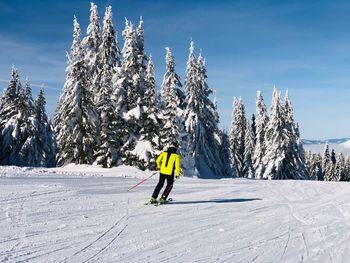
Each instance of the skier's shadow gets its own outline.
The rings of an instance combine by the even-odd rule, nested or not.
[[[237,198],[235,199],[219,199],[207,200],[189,201],[174,201],[169,204],[198,204],[215,203],[238,203],[245,202],[258,201],[263,199],[257,198]]]

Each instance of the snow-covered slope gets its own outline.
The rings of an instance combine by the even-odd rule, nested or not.
[[[132,177],[146,177],[150,174],[125,167],[104,173],[102,168],[79,167],[60,169],[27,169],[1,166],[0,191],[0,262],[302,262],[348,262],[350,255],[350,187],[349,183],[314,182],[310,181],[259,181],[239,179],[211,180],[204,180],[192,178],[182,178],[176,182],[171,196],[174,200],[173,204],[161,206],[145,206],[144,203],[150,196],[158,178],[152,178],[131,192],[126,191],[140,180]],[[96,170],[87,176],[83,174],[92,169]]]

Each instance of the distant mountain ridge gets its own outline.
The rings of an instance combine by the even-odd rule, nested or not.
[[[350,137],[346,138],[331,139],[323,140],[316,140],[302,139],[302,144],[305,145],[325,145],[326,143],[331,144],[341,144],[346,142],[350,140]]]

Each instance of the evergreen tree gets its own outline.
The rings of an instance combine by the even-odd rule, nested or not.
[[[260,91],[257,92],[256,107],[257,111],[256,128],[256,140],[254,154],[254,162],[255,178],[260,179],[261,179],[264,173],[265,168],[263,162],[263,158],[265,155],[266,151],[265,138],[265,134],[266,126],[268,122],[267,109],[264,102],[262,95]]]
[[[298,127],[294,121],[292,108],[287,94],[283,105],[280,98],[280,92],[275,89],[273,93],[273,99],[269,121],[266,128],[265,136],[266,154],[263,160],[266,169],[264,173],[264,178],[271,179],[309,179],[305,165],[305,156],[304,151],[301,145]]]
[[[99,124],[98,116],[93,106],[92,95],[89,88],[90,84],[87,74],[87,67],[84,58],[80,38],[80,27],[75,17],[74,22],[74,27],[73,42],[70,55],[68,57],[67,75],[66,80],[55,119],[55,125],[57,127],[57,139],[59,148],[58,159],[58,165],[63,165],[71,163],[82,164],[91,164],[94,160],[94,153],[99,146],[98,135],[97,137]]]
[[[230,136],[230,140],[231,156],[236,176],[241,177],[245,177],[245,167],[244,163],[245,157],[244,152],[245,154],[245,137],[247,122],[245,112],[245,108],[243,102],[241,98],[240,97],[238,101],[234,100],[233,107],[232,120]]]
[[[18,105],[23,105],[23,98],[21,94],[22,89],[17,70],[14,66],[11,73],[11,79],[1,99],[0,118],[0,144],[1,148],[0,157],[0,165],[9,165],[13,164],[17,157],[20,149],[21,141],[20,127],[22,123],[22,113]]]
[[[144,74],[147,68],[148,62],[147,56],[145,52],[144,43],[144,30],[142,17],[140,17],[139,24],[136,31],[136,47],[137,59],[138,71],[142,73],[140,74]]]
[[[287,141],[288,145],[285,154],[285,163],[287,167],[284,176],[289,179],[308,179],[308,175],[307,170],[305,164],[306,163],[305,158],[305,154],[300,138],[299,129],[294,120],[293,111],[291,103],[287,91],[284,102],[284,124],[287,131]]]
[[[170,146],[174,143],[181,145],[182,142],[180,137],[181,123],[181,119],[182,111],[178,108],[180,99],[177,92],[182,86],[180,81],[180,77],[176,74],[175,69],[175,63],[170,48],[166,48],[166,71],[163,78],[162,87],[162,93],[163,105],[162,110],[163,116],[162,118],[163,126],[160,133],[161,145],[164,149]]]
[[[221,134],[220,156],[220,157],[222,164],[222,168],[223,174],[229,176],[233,176],[234,174],[232,162],[230,156],[230,144],[228,132],[225,129]]]
[[[333,165],[335,165],[335,172],[334,181],[344,181],[346,177],[346,173],[345,175],[346,169],[346,161],[342,153],[340,153],[337,159],[337,162]],[[335,156],[335,153],[334,154]]]
[[[115,110],[117,101],[113,93],[113,76],[116,74],[115,70],[120,64],[119,51],[112,19],[112,8],[107,6],[103,23],[103,27],[102,40],[100,48],[100,61],[103,66],[101,72],[99,93],[96,101],[97,105],[97,109],[99,116],[101,127],[100,136],[101,146],[96,155],[96,163],[101,165],[104,167],[108,167],[115,166],[121,157],[120,151],[122,146],[122,143],[117,135],[118,126],[117,125],[117,113]]]
[[[122,68],[125,75],[125,84],[127,88],[127,92],[128,110],[135,108],[140,101],[140,98],[142,94],[142,90],[140,86],[141,82],[140,70],[138,56],[136,37],[136,34],[133,25],[130,21],[126,20],[125,28],[123,32],[124,40],[124,46],[122,51],[124,59],[122,63]]]
[[[280,92],[275,89],[273,92],[273,99],[270,112],[270,117],[266,127],[265,134],[266,155],[263,158],[263,163],[265,170],[263,178],[268,179],[292,179],[285,176],[289,172],[285,170],[287,169],[286,164],[285,154],[287,150],[288,146],[288,132],[286,129],[284,121],[284,111],[283,106],[281,102],[280,96]]]
[[[312,151],[308,151],[305,156],[306,156],[306,163],[307,171],[311,180],[323,180],[322,167],[322,158],[320,154],[316,154],[311,152]]]
[[[334,149],[332,149],[331,154],[331,160],[333,165],[336,165],[337,160],[335,159],[337,159],[336,156]]]
[[[159,131],[160,121],[158,117],[157,100],[156,88],[154,72],[154,67],[153,62],[151,56],[148,60],[148,64],[146,69],[145,84],[146,89],[144,94],[143,103],[144,104],[140,120],[142,124],[140,132],[140,138],[135,147],[130,153],[129,159],[131,159],[134,165],[135,165],[142,169],[147,169],[155,170],[156,166],[155,159],[157,154],[160,147],[159,142]]]
[[[348,155],[345,159],[345,162],[343,174],[344,177],[339,179],[342,181],[350,181],[350,158]]]
[[[222,176],[222,165],[219,152],[220,148],[220,132],[218,128],[219,117],[214,103],[209,99],[209,95],[213,92],[209,88],[206,82],[207,75],[204,61],[201,55],[199,56],[198,61],[195,60],[193,40],[191,41],[189,58],[187,64],[185,89],[189,92],[186,98],[185,125],[188,136],[188,146],[194,159],[196,168],[200,175],[205,176],[212,176],[210,175]]]
[[[20,95],[21,99],[19,105],[18,103],[18,108],[21,113],[20,138],[21,138],[18,143],[19,151],[20,152],[16,153],[17,156],[12,164],[20,166],[40,166],[38,158],[40,158],[41,151],[38,148],[38,143],[35,137],[38,137],[39,129],[39,123],[34,114],[36,110],[35,108],[30,85],[27,79],[24,87]]]
[[[253,139],[254,145],[256,144],[256,135],[257,137],[256,132],[256,119],[255,114],[252,114],[252,119],[251,117],[252,122],[251,123],[251,127]]]
[[[322,164],[323,176],[325,181],[331,181],[333,177],[333,171],[334,173],[333,166],[330,153],[329,152],[329,146],[330,145],[326,144],[324,150],[322,158]]]
[[[100,70],[103,64],[100,64],[99,51],[101,40],[100,20],[97,7],[98,6],[91,2],[90,15],[90,22],[87,28],[87,34],[85,38],[80,42],[84,50],[84,57],[86,70],[85,77],[89,82],[89,88],[93,95],[97,95],[99,88],[100,74]]]
[[[253,158],[255,146],[254,141],[254,134],[252,128],[252,123],[251,125],[247,119],[247,121],[245,135],[244,141],[245,145],[244,154],[244,171],[245,177],[250,178],[255,178],[255,174],[253,162]]]
[[[124,59],[122,65],[123,78],[122,82],[125,86],[127,91],[127,111],[124,116],[125,121],[126,139],[122,148],[123,156],[123,163],[130,165],[138,165],[134,162],[141,163],[133,158],[134,154],[133,152],[140,139],[140,133],[142,126],[140,118],[144,113],[143,100],[142,100],[145,90],[145,70],[146,66],[145,64],[147,60],[142,58],[146,56],[144,52],[144,45],[143,40],[144,38],[143,23],[142,19],[136,32],[132,24],[132,23],[126,20],[126,26],[123,35],[125,39],[123,51],[123,55]]]
[[[54,167],[56,164],[56,157],[57,149],[56,140],[53,128],[47,116],[45,107],[46,103],[45,95],[42,87],[39,92],[37,99],[35,101],[35,118],[38,122],[38,132],[35,139],[36,139],[38,147],[38,155],[36,161],[37,166],[50,167]]]

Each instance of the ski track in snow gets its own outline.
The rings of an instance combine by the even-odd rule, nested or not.
[[[183,178],[176,183],[172,192],[173,203],[161,206],[145,206],[157,182],[157,178],[151,179],[128,193],[128,189],[140,180],[135,178],[107,177],[84,177],[80,171],[78,177],[60,177],[57,167],[54,173],[40,171],[40,176],[35,177],[35,169],[30,169],[30,177],[0,177],[0,262],[191,262],[349,262],[350,256],[350,183],[342,183],[299,181],[260,181],[240,179],[206,180],[191,178]],[[144,177],[149,175],[145,172]]]

